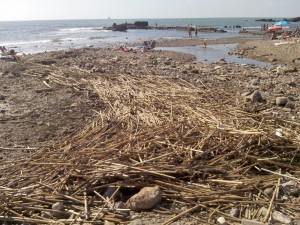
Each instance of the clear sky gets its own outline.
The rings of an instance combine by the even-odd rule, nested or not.
[[[110,17],[114,19],[146,18],[192,18],[227,17],[260,17],[264,18],[271,17],[296,17],[300,16],[300,0],[0,0],[0,21],[29,20],[75,19],[106,19]]]

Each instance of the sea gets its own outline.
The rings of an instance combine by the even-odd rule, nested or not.
[[[248,30],[260,30],[262,22],[255,21],[260,18],[188,18],[186,19],[109,19],[87,20],[62,20],[40,21],[12,21],[8,22],[0,21],[0,46],[5,46],[9,48],[14,48],[16,52],[21,52],[25,54],[67,49],[87,47],[114,47],[123,44],[130,44],[147,40],[184,38],[188,38],[187,32],[175,30],[129,30],[126,32],[115,32],[104,29],[106,27],[112,26],[113,23],[133,23],[136,21],[148,21],[150,26],[186,26],[209,27],[223,29],[227,31],[226,33],[220,33],[216,32],[210,33],[198,32],[199,38],[208,39],[215,39],[231,37],[237,37],[245,35],[239,33],[240,28],[235,27],[240,26]],[[264,23],[270,26],[273,23]],[[283,18],[272,18],[278,20]]]

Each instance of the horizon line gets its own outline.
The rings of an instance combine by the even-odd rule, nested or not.
[[[148,20],[159,19],[182,19],[210,19],[235,18],[246,18],[244,19],[251,18],[271,19],[280,18],[288,18],[286,19],[294,18],[298,18],[298,16],[294,17],[189,17],[179,17],[161,18],[109,18],[96,18],[98,19],[93,18],[79,19],[80,18],[61,19],[34,19],[16,20],[0,20],[0,22],[21,22],[40,21],[50,21],[77,20],[143,20],[150,19]]]

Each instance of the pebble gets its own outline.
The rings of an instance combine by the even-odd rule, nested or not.
[[[52,210],[59,211],[61,212],[53,212],[53,216],[59,218],[64,218],[66,214],[62,212],[66,211],[64,210],[64,206],[63,203],[59,202],[57,202],[52,205]]]
[[[284,183],[281,185],[284,191],[284,193],[290,196],[293,196],[298,197],[300,195],[300,191],[297,185],[294,181],[291,181]]]
[[[250,96],[250,100],[253,102],[262,102],[263,100],[263,98],[260,92],[260,91],[257,90],[253,92]]]
[[[291,100],[288,100],[288,101],[285,106],[285,108],[294,109],[295,107],[295,102]]]
[[[254,79],[253,79],[250,81],[249,82],[250,85],[256,86],[260,85],[260,79],[256,78]]]
[[[279,106],[283,106],[283,107],[288,103],[289,99],[286,97],[277,97],[276,100],[276,105]]]
[[[290,217],[278,211],[274,211],[272,215],[272,219],[276,222],[279,222],[285,224],[290,224],[292,221]]]
[[[119,188],[112,186],[108,186],[110,187],[107,187],[103,195],[104,198],[111,198],[113,195],[114,193],[114,198],[115,198],[119,195],[119,191],[116,190]]]
[[[266,196],[270,197],[273,193],[273,190],[275,189],[271,188],[266,188],[263,192]]]
[[[145,187],[138,193],[133,196],[126,202],[126,206],[130,209],[134,211],[138,211],[147,210],[152,208],[156,205],[161,202],[162,198],[162,192],[159,186],[156,186],[152,187]]]
[[[239,209],[235,208],[232,208],[230,211],[230,215],[234,217],[238,217],[240,213]]]
[[[223,225],[227,224],[225,218],[223,217],[219,217],[217,220],[218,224]]]

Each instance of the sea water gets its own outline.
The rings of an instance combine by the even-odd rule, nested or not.
[[[16,51],[26,53],[24,54],[64,49],[88,47],[113,47],[122,44],[130,44],[136,42],[141,42],[144,40],[150,40],[164,38],[168,39],[177,38],[188,38],[187,32],[174,30],[129,30],[126,32],[111,32],[102,28],[112,26],[113,23],[133,23],[142,20],[137,19],[124,19],[122,20],[106,19],[100,20],[64,20],[42,21],[34,21],[0,22],[0,46],[5,46],[9,48],[14,48]],[[233,37],[244,35],[239,33],[240,28],[235,28],[240,26],[249,29],[259,30],[262,22],[254,21],[258,18],[201,18],[197,19],[141,19],[144,21],[148,21],[150,26],[186,26],[209,27],[217,28],[226,30],[226,33],[210,33],[198,32],[199,38],[210,39],[215,39]],[[280,20],[281,18],[276,19]]]

